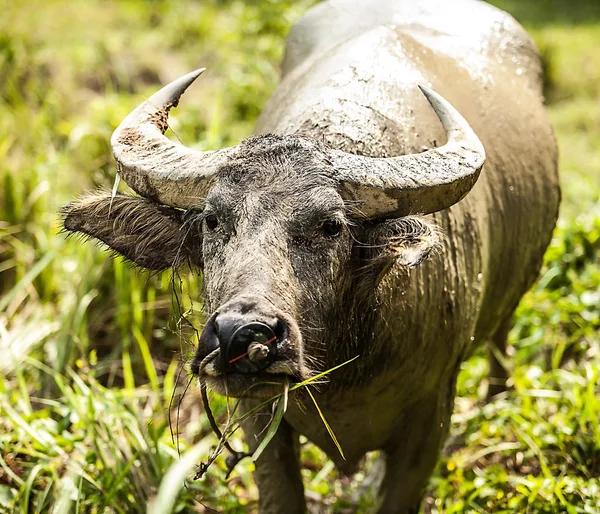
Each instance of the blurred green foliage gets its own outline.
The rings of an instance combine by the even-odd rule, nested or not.
[[[176,370],[193,346],[193,328],[201,323],[200,277],[139,273],[88,244],[60,235],[56,211],[76,195],[96,187],[111,188],[115,171],[108,141],[113,130],[130,110],[160,85],[194,68],[209,67],[197,86],[191,89],[173,120],[171,136],[201,150],[232,144],[251,133],[254,121],[278,80],[278,66],[288,28],[316,1],[269,0],[264,2],[135,0],[82,2],[24,0],[3,3],[0,29],[0,351],[0,511],[53,512],[143,512],[168,469],[193,442],[208,447],[215,442],[191,390],[177,409],[186,382]],[[519,306],[511,339],[512,390],[481,409],[487,367],[482,352],[463,365],[451,437],[426,494],[425,512],[599,512],[600,435],[599,431],[600,219],[599,199],[600,165],[600,4],[595,0],[493,0],[525,24],[538,45],[544,61],[548,110],[558,138],[564,199],[560,222],[546,257],[542,278]],[[340,477],[318,449],[306,443],[302,455],[311,503],[327,511],[364,512],[371,503],[370,494],[356,494],[376,456],[369,456],[360,472],[351,479]],[[175,511],[204,511],[200,501],[223,512],[252,512],[256,497],[249,464],[242,464],[227,484],[223,479],[224,462],[219,462],[203,482],[187,481],[178,498]],[[179,443],[172,441],[168,424],[180,410]],[[221,416],[227,410],[224,399],[215,398],[215,411]],[[173,414],[168,414],[172,392],[175,396]]]

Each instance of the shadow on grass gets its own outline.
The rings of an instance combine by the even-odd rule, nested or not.
[[[533,27],[544,25],[571,25],[600,24],[600,0],[488,0],[489,3],[508,12],[522,24],[526,26]]]

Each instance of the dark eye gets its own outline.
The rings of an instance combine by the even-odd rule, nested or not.
[[[323,230],[325,234],[329,237],[335,237],[339,236],[342,230],[342,223],[338,220],[328,220],[323,223]]]
[[[205,218],[205,222],[208,229],[209,230],[214,231],[218,226],[218,219],[216,215],[214,214],[208,214]]]

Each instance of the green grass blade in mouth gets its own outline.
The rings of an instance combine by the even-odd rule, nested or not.
[[[334,367],[320,373],[301,382],[295,384],[289,388],[289,392],[296,390],[302,387],[305,387],[332,372],[350,363],[360,357],[360,355],[358,355]],[[238,424],[242,423],[244,421],[254,413],[266,406],[269,405],[282,396],[283,392],[268,399],[246,412],[234,421]],[[260,382],[251,386],[254,387],[260,385]]]
[[[289,386],[286,382],[284,392],[281,397],[277,400],[278,404],[275,413],[265,436],[252,456],[252,461],[255,463],[275,435],[283,418],[283,416],[287,408],[289,390]]]
[[[316,408],[321,419],[338,450],[343,459],[346,460],[342,449],[332,429],[326,420],[315,398],[309,388],[306,389],[313,402]]]
[[[360,357],[360,355],[356,355],[356,356],[340,364],[318,374],[303,381],[293,385],[289,390],[292,391],[310,384],[321,378],[342,367],[352,362]]]

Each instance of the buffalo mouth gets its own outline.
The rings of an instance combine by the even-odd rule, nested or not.
[[[303,367],[290,360],[278,360],[274,362],[266,369],[258,372],[244,373],[234,371],[224,372],[221,365],[220,350],[207,357],[198,373],[199,378],[205,381],[210,388],[219,394],[231,397],[244,398],[267,399],[279,394],[283,391],[285,384],[293,384],[298,383],[308,378],[308,372]]]

